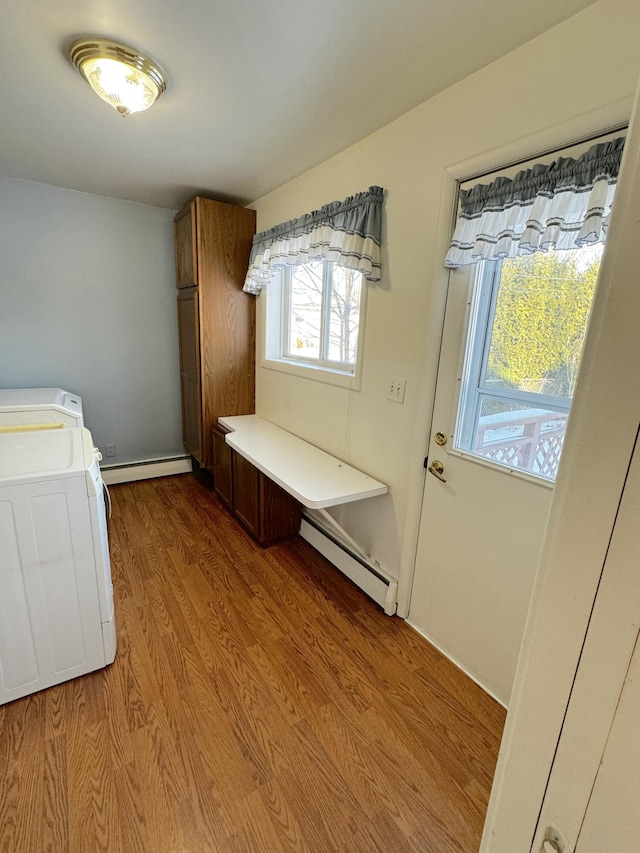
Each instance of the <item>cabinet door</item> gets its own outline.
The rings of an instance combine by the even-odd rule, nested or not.
[[[236,516],[257,539],[260,533],[259,472],[251,463],[234,451],[232,457],[233,485],[233,505]]]
[[[178,296],[178,313],[182,414],[183,442],[187,451],[202,464],[203,459],[202,450],[200,371],[200,345],[198,291],[196,287],[181,289]]]
[[[296,535],[300,528],[302,507],[299,502],[239,454],[232,450],[233,508],[236,516],[263,547],[267,547]]]
[[[201,328],[203,440],[203,465],[209,468],[212,464],[211,428],[219,417],[252,413],[255,409],[254,403],[255,349],[255,296],[242,292],[255,228],[255,212],[197,196],[194,203],[197,214],[198,285],[200,296]]]
[[[232,486],[233,482],[232,471],[232,448],[224,441],[228,430],[217,424],[213,428],[213,462],[214,488],[220,501],[231,509],[233,505],[233,491]]]
[[[265,547],[290,538],[296,535],[300,529],[302,513],[302,506],[295,498],[266,476],[260,472],[260,492],[261,526],[259,541]]]
[[[176,280],[178,288],[196,285],[198,269],[197,264],[196,221],[196,210],[193,202],[177,214],[174,220],[175,248]]]

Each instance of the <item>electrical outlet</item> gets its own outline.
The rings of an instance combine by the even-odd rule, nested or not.
[[[106,457],[115,457],[116,455],[116,446],[114,443],[110,443],[105,445],[105,453]]]
[[[387,394],[387,399],[402,404],[404,401],[406,385],[406,379],[394,377],[392,377],[389,384]]]

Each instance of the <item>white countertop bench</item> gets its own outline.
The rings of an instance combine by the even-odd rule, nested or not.
[[[225,441],[237,452],[306,507],[314,509],[319,509],[385,494],[388,490],[387,486],[285,430],[256,415],[221,417],[218,424],[232,431],[225,435]]]

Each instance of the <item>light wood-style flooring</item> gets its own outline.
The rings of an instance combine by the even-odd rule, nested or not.
[[[119,649],[113,666],[0,707],[0,853],[148,853],[231,853],[423,851],[427,853],[473,853],[478,849],[505,711],[400,619],[388,617],[300,538],[267,550],[260,549],[199,480],[188,475],[111,487],[113,514],[110,531]]]

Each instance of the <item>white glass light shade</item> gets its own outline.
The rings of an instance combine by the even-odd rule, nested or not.
[[[123,116],[146,109],[151,106],[166,88],[164,72],[156,63],[133,48],[118,42],[101,39],[81,39],[74,42],[71,46],[69,55],[72,62],[99,97],[111,105]]]

